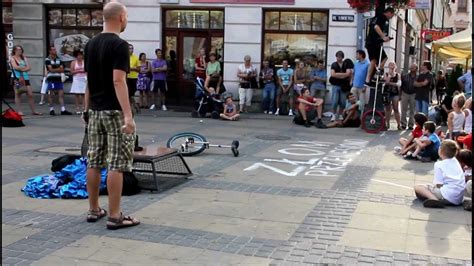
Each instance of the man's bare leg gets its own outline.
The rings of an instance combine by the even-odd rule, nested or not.
[[[93,211],[97,211],[100,207],[99,202],[99,193],[101,178],[101,169],[97,168],[88,168],[87,171],[87,188],[89,204],[89,209]]]
[[[377,61],[378,60],[374,59],[370,61],[370,63],[367,74],[365,82],[369,83],[377,66]]]
[[[108,171],[107,182],[108,195],[109,209],[109,217],[115,218],[119,218],[121,215],[120,205],[123,183],[123,172],[117,171]]]
[[[303,104],[300,104],[298,110],[301,116],[305,122],[310,122],[308,121],[307,120],[306,109],[305,111],[304,106]]]

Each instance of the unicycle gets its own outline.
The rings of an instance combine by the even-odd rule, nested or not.
[[[185,132],[183,133],[179,133],[171,137],[167,142],[167,147],[176,149],[184,156],[191,156],[196,155],[202,153],[205,149],[209,149],[210,147],[225,148],[230,148],[235,158],[239,155],[239,141],[234,139],[230,145],[210,144],[205,137],[196,133],[190,132]]]
[[[369,109],[364,112],[361,118],[362,128],[368,133],[377,133],[382,130],[385,126],[385,117],[383,101],[383,96],[385,86],[384,82],[380,82],[380,75],[376,69],[376,82],[375,87],[369,87],[371,90],[374,89],[373,97],[369,97],[369,104],[372,103],[372,110]],[[382,58],[383,46],[381,46],[379,57],[379,62],[378,66],[380,66]],[[368,95],[372,96],[370,90]]]

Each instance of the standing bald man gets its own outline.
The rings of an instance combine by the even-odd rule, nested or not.
[[[126,76],[130,69],[129,58],[129,44],[118,36],[127,27],[127,10],[123,4],[116,2],[110,2],[104,6],[103,14],[104,18],[104,25],[103,32],[97,35],[88,42],[85,49],[85,67],[88,74],[88,88],[86,92],[86,110],[88,110],[84,117],[87,123],[88,131],[89,148],[88,153],[87,188],[89,199],[89,211],[87,217],[87,222],[95,222],[107,215],[106,211],[99,206],[99,189],[101,178],[101,168],[108,166],[107,184],[109,205],[109,215],[106,228],[112,230],[138,225],[140,221],[130,216],[124,216],[121,212],[120,205],[123,182],[123,172],[130,172],[132,167],[135,136],[135,126],[130,105],[126,80]]]

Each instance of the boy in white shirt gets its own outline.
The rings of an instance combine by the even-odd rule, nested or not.
[[[458,205],[462,203],[465,186],[464,172],[460,164],[456,158],[458,147],[455,141],[451,140],[444,140],[438,152],[441,160],[434,164],[434,177],[433,184],[417,185],[414,188],[417,199],[423,200],[423,206],[429,208],[444,208],[445,204],[452,205]]]

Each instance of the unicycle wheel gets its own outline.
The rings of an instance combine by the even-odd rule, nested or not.
[[[189,132],[179,133],[171,137],[167,142],[167,148],[174,148],[181,151],[182,156],[190,156],[198,154],[202,152],[207,148],[205,144],[207,141],[205,137],[195,133]],[[187,148],[186,148],[186,141],[188,141]]]
[[[367,110],[362,116],[361,120],[363,128],[367,133],[377,133],[382,130],[385,124],[385,120],[384,115],[382,112],[376,110],[374,114],[372,110]]]

